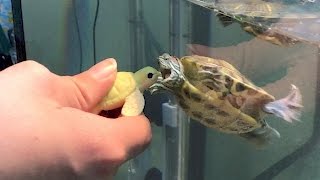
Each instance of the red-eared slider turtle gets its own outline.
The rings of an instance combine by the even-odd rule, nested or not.
[[[106,111],[113,110],[118,108],[122,108],[120,113],[124,116],[135,116],[141,114],[144,108],[145,103],[144,98],[142,92],[152,85],[152,84],[156,82],[160,74],[157,70],[151,67],[145,67],[134,73],[130,72],[118,72],[113,86],[111,89],[103,99],[97,106],[93,111],[94,113],[98,113],[102,111],[102,110]]]
[[[282,0],[219,0],[188,0],[188,1],[215,11],[220,21],[224,26],[228,26],[234,22],[238,22],[245,31],[254,35],[259,38],[280,46],[290,46],[301,41],[319,45],[320,43],[320,1],[310,0],[294,0],[290,1]]]
[[[152,85],[149,89],[152,93],[163,90],[168,90],[173,93],[182,109],[193,119],[198,121],[208,127],[227,133],[237,134],[251,141],[258,145],[262,145],[269,141],[272,136],[280,137],[279,133],[268,125],[264,118],[264,114],[273,114],[283,119],[288,122],[299,119],[301,107],[301,95],[299,89],[293,85],[291,91],[287,97],[275,101],[275,98],[262,89],[256,86],[246,78],[236,69],[230,64],[225,61],[202,56],[186,56],[179,59],[168,54],[164,54],[159,57],[160,71],[162,75],[155,84]]]

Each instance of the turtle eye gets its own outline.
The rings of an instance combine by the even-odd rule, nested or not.
[[[148,73],[147,76],[150,80],[153,76],[153,73]]]
[[[240,92],[245,90],[246,88],[243,84],[239,83],[237,83],[235,88],[237,92]]]

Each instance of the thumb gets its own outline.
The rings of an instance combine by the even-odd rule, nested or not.
[[[117,64],[114,58],[110,58],[104,60],[90,68],[90,69],[77,75],[71,77],[72,81],[76,86],[76,97],[80,106],[79,108],[85,111],[88,111],[98,104],[100,100],[104,97],[111,88],[115,80],[117,71]]]

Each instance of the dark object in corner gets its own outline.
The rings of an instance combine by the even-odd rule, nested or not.
[[[14,64],[13,63],[11,59],[11,56],[3,54],[0,54],[0,69],[1,71],[10,66]]]
[[[149,169],[144,179],[145,180],[162,180],[162,172],[158,169],[154,167],[150,169]]]

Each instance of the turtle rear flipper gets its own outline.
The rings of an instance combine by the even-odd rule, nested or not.
[[[137,87],[136,90],[130,94],[130,95],[126,97],[125,102],[122,108],[121,113],[124,116],[136,116],[141,114],[144,108],[145,102],[143,95],[139,89]]]
[[[254,145],[258,148],[262,148],[269,144],[270,144],[273,139],[280,138],[280,133],[275,129],[266,124],[266,126],[247,133],[244,133],[240,134],[240,137],[244,138],[246,140],[250,143]]]
[[[294,85],[292,85],[292,87],[291,91],[288,96],[279,100],[271,102],[265,105],[264,110],[269,113],[271,113],[283,119],[288,122],[293,122],[291,121],[296,120],[298,121],[301,114],[302,105],[302,99],[301,94],[298,88]]]

